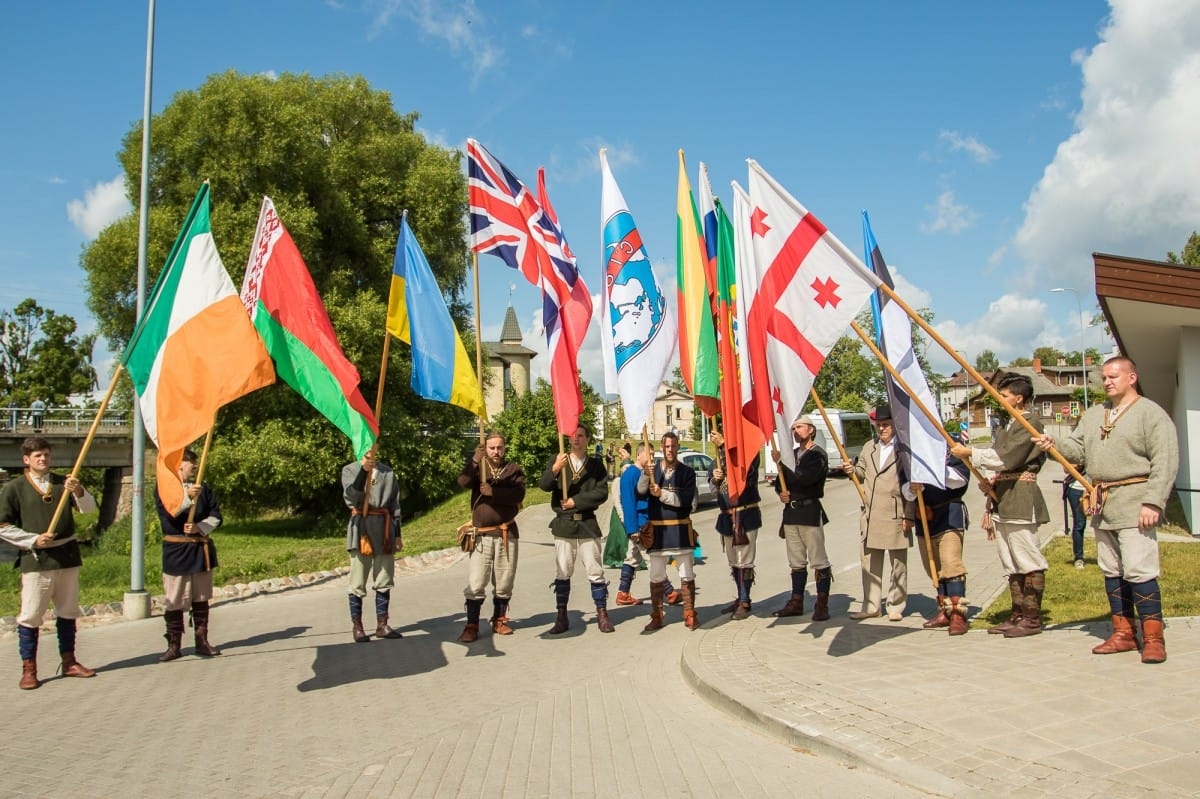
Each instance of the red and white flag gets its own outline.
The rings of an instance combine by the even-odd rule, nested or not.
[[[777,430],[784,441],[791,424],[801,413],[824,359],[878,285],[880,280],[841,242],[822,223],[751,159],[749,163],[750,229],[755,261],[761,276],[746,325],[757,420],[767,434]],[[788,466],[795,466],[791,446],[783,446],[780,452]]]

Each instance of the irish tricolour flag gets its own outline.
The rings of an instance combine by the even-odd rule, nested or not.
[[[158,448],[157,473],[159,495],[168,509],[177,513],[183,503],[183,489],[177,472],[184,449],[209,430],[220,407],[244,395],[274,382],[274,369],[262,341],[252,325],[218,253],[211,231],[208,184],[202,185],[155,286],[146,309],[121,360],[131,376],[144,419],[146,432]]]
[[[350,439],[357,458],[361,458],[377,439],[378,427],[374,414],[359,390],[360,377],[356,368],[345,358],[325,308],[299,251],[280,219],[270,198],[264,197],[244,279],[241,297],[255,328],[262,337],[280,378],[302,396]]]

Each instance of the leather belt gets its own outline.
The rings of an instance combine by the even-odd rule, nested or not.
[[[199,544],[205,544],[211,539],[205,535],[178,535],[164,534],[162,540],[166,543]],[[205,565],[205,571],[211,571],[211,565],[208,548],[206,545],[203,550]]]
[[[758,507],[760,502],[753,502],[727,509],[722,510],[722,514],[731,515],[735,512],[741,511]]]
[[[796,509],[809,506],[815,504],[819,504],[820,500],[817,498],[803,498],[805,499],[792,500],[787,503],[788,507]]]

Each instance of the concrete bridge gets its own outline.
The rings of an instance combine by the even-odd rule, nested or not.
[[[34,435],[41,435],[50,442],[53,454],[52,469],[60,474],[69,472],[77,459],[95,417],[95,410],[83,408],[10,408],[0,408],[0,467],[11,476],[20,474],[24,467],[20,450],[23,440]],[[88,487],[100,502],[100,529],[106,528],[118,517],[123,498],[129,495],[132,467],[132,413],[123,412],[105,412],[89,448],[83,467],[103,469],[103,485]]]

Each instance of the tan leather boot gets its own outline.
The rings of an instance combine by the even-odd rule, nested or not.
[[[652,632],[661,629],[664,625],[664,616],[663,609],[665,590],[665,583],[659,582],[660,583],[651,582],[650,586],[651,592],[651,612],[649,621],[643,629],[643,632]]]
[[[37,666],[36,659],[26,659],[22,661],[22,676],[19,683],[19,688],[23,690],[32,690],[38,688],[40,684],[37,673]]]
[[[686,629],[693,630],[699,628],[699,623],[695,608],[695,601],[696,589],[694,580],[681,581],[683,600],[683,618]]]
[[[1143,619],[1142,624],[1143,645],[1141,662],[1148,664],[1163,663],[1166,659],[1165,643],[1163,635],[1163,623],[1161,619]]]
[[[1113,631],[1109,638],[1091,650],[1093,654],[1111,654],[1138,650],[1138,644],[1132,619],[1121,615],[1113,615],[1112,620]]]

